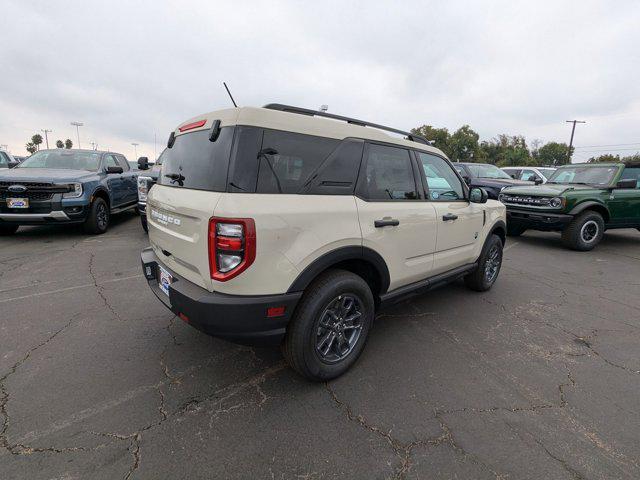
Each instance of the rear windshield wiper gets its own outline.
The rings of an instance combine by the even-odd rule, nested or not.
[[[185,178],[182,174],[174,173],[172,174],[165,174],[164,176],[170,179],[172,184],[176,182],[182,187],[184,183]]]

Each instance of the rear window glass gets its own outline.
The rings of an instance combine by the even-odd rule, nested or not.
[[[272,130],[265,130],[262,143],[262,153],[258,157],[258,174],[257,193],[298,193],[311,176],[336,147],[340,143],[338,140],[295,133]]]
[[[180,135],[175,138],[175,142],[172,148],[167,148],[162,155],[162,168],[158,183],[166,186],[213,191],[225,191],[226,187],[227,172],[234,131],[234,127],[226,127],[221,129],[220,134],[214,143],[209,140],[210,131],[206,130]]]

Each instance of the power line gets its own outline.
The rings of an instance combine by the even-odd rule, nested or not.
[[[576,149],[587,148],[612,147],[619,146],[640,145],[640,142],[634,142],[632,143],[613,144],[601,145],[591,145],[573,147]]]

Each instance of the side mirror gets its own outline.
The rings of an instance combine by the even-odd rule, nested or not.
[[[479,187],[475,187],[470,190],[469,197],[470,202],[482,204],[487,202],[488,198],[488,194],[485,189]]]
[[[139,157],[138,161],[137,162],[139,171],[140,170],[145,170],[149,169],[149,162],[148,157]]]
[[[634,179],[624,179],[619,181],[618,181],[616,185],[616,188],[621,189],[636,189],[637,187],[637,181]]]
[[[534,177],[534,181],[535,185],[539,185],[543,183],[543,180],[539,177],[535,176],[537,177]]]
[[[512,179],[518,179],[517,177],[519,176],[515,173],[514,173],[510,175]]]
[[[109,174],[122,174],[123,172],[123,168],[120,166],[108,166],[106,169],[106,173]]]
[[[471,184],[471,178],[468,176],[463,176],[463,179],[466,184],[469,185]]]

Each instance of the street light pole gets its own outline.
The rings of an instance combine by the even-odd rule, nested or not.
[[[567,120],[566,123],[571,123],[573,124],[571,133],[570,142],[568,149],[567,158],[567,163],[569,164],[571,163],[572,147],[574,136],[576,125],[576,123],[586,123],[585,121],[573,120]]]
[[[49,129],[44,129],[40,130],[45,134],[45,137],[47,149],[49,149],[48,138],[48,133],[52,132],[53,131]]]
[[[84,125],[83,124],[82,122],[72,122],[70,123],[72,126],[76,126],[77,130],[77,134],[78,146],[79,150],[81,147],[80,142],[79,131],[79,127]]]
[[[138,143],[133,142],[130,144],[134,146],[134,159],[137,159],[137,146],[140,144]]]

